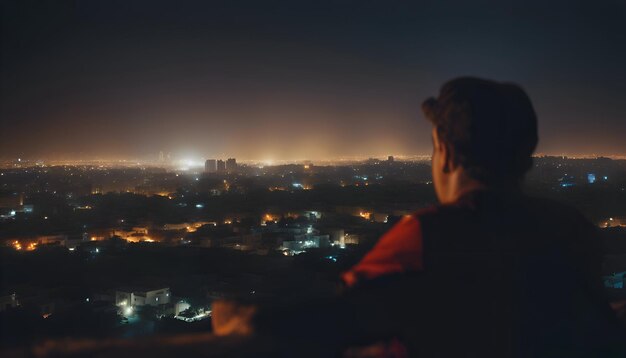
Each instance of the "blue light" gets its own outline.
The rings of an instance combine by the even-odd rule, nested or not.
[[[595,174],[590,173],[587,175],[587,179],[589,184],[593,184],[596,180],[596,178]]]
[[[603,178],[604,180],[608,180],[608,176],[604,176]]]
[[[205,208],[204,207],[204,205],[202,204],[196,204],[195,207],[199,209]]]

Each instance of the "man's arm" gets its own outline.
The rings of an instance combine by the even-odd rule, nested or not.
[[[407,325],[415,323],[412,317],[408,317],[408,312],[419,312],[420,300],[423,295],[418,294],[423,281],[422,238],[420,221],[414,216],[406,216],[384,235],[370,252],[356,265],[342,276],[347,288],[341,295],[321,300],[298,302],[288,306],[267,304],[256,305],[233,302],[214,303],[213,312],[214,331],[218,334],[242,334],[267,335],[269,339],[278,339],[288,345],[295,344],[302,345],[309,344],[312,340],[319,343],[312,351],[320,349],[333,351],[351,345],[398,337]]]
[[[404,217],[386,233],[382,236],[372,250],[366,254],[360,262],[342,275],[343,281],[349,286],[354,286],[366,281],[389,275],[420,271],[424,269],[423,264],[423,242],[421,224],[419,220],[416,216],[412,215]]]
[[[393,338],[401,338],[408,327],[414,330],[419,327],[418,307],[427,307],[422,302],[424,295],[419,292],[424,281],[420,273],[384,276],[361,284],[337,296],[319,300],[298,302],[288,306],[267,304],[260,305],[231,302],[217,302],[213,308],[213,320],[216,334],[226,335],[231,334],[251,335],[273,341],[278,352],[306,350],[308,356],[327,356],[335,354],[350,346],[362,345]]]

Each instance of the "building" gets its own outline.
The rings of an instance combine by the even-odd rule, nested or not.
[[[160,288],[158,289],[121,289],[116,291],[115,302],[117,306],[130,307],[150,305],[148,306],[156,306],[164,304],[169,304],[171,299],[170,288]]]
[[[217,168],[216,166],[217,172],[225,172],[226,170],[226,165],[224,161],[222,160],[217,160]]]
[[[340,247],[344,247],[347,245],[358,245],[361,243],[361,239],[359,235],[357,234],[344,234],[343,240],[342,238],[339,243]]]
[[[346,243],[344,243],[345,231],[344,229],[330,229],[328,230],[327,230],[329,237],[330,242],[334,244]]]
[[[116,229],[112,231],[112,236],[117,236],[127,241],[132,242],[151,242],[154,240],[149,236],[148,227],[133,227],[131,228],[124,228]]]
[[[234,172],[237,170],[237,166],[236,159],[234,158],[228,158],[225,164],[225,168],[227,172]]]
[[[394,157],[392,156],[388,156],[387,162],[388,161],[389,163],[393,163],[394,161]]]
[[[214,159],[207,159],[205,163],[205,172],[208,173],[213,173],[217,172],[217,161]]]
[[[626,272],[617,272],[619,273],[614,273],[610,275],[607,275],[602,277],[604,285],[605,288],[618,289],[623,289],[624,287],[624,283],[626,280]]]
[[[620,217],[615,216],[617,217],[612,217],[601,220],[598,224],[598,226],[602,228],[619,227],[626,227],[626,216],[618,216]]]
[[[174,304],[174,316],[178,316],[183,312],[187,310],[191,307],[189,303],[183,301],[179,301]]]
[[[86,233],[81,234],[83,235],[74,235],[68,236],[64,243],[64,246],[72,251],[76,249],[79,246],[85,243],[86,242],[90,241],[90,236]]]
[[[374,213],[370,215],[370,220],[379,223],[387,223],[389,215],[385,213]]]
[[[287,240],[283,241],[282,246],[283,252],[287,255],[292,255],[302,253],[308,249],[315,248],[322,248],[329,247],[330,245],[329,235],[303,234],[305,235],[295,235],[293,240]]]
[[[23,195],[15,193],[14,193],[4,196],[0,196],[0,208],[6,208],[15,209],[23,205]]]
[[[200,221],[195,222],[172,223],[163,224],[163,230],[174,230],[172,231],[184,230],[188,232],[195,232],[199,228],[205,225],[210,225],[217,226],[217,222]]]
[[[56,235],[40,235],[36,237],[34,241],[39,245],[55,245],[66,246],[68,238],[68,235],[60,234]]]

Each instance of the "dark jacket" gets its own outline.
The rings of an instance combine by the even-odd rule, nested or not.
[[[485,190],[470,192],[453,205],[436,206],[403,219],[383,237],[370,253],[343,277],[352,288],[348,294],[356,312],[370,312],[365,316],[355,313],[360,326],[364,326],[363,336],[385,335],[399,338],[405,345],[411,356],[470,356],[525,357],[548,356],[597,356],[620,355],[622,336],[613,313],[604,297],[600,279],[601,251],[595,227],[574,209],[548,200],[530,198],[522,195]]]

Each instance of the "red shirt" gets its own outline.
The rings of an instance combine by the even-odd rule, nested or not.
[[[410,272],[423,270],[423,250],[421,225],[419,220],[414,214],[403,218],[387,232],[383,235],[371,251],[366,254],[360,262],[342,275],[342,278],[348,286],[352,286],[361,281],[371,280],[378,277],[390,274]]]

